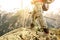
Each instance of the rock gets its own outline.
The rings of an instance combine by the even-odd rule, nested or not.
[[[44,34],[45,33],[37,30],[33,30],[28,28],[23,28],[24,27],[16,29],[0,37],[0,40],[60,40],[59,37],[57,35],[55,35],[55,32],[54,35],[49,34],[49,35]],[[49,30],[50,31],[53,32],[53,31]],[[36,33],[37,32],[37,33]],[[55,36],[54,35],[55,35]]]

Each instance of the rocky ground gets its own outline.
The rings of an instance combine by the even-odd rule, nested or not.
[[[12,31],[8,33],[7,33],[0,37],[0,40],[60,40],[60,29],[55,29],[53,28],[49,29],[49,34],[45,34],[42,29],[38,29],[38,27],[35,27],[31,29],[30,28],[26,28],[22,27],[23,28],[19,28]]]

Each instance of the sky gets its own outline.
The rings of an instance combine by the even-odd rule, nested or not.
[[[60,0],[55,0],[54,2],[50,4],[50,6],[49,10],[55,10],[59,8],[60,8]]]
[[[10,12],[18,10],[19,9],[30,8],[28,9],[32,10],[33,6],[31,6],[30,2],[32,1],[30,0],[0,0],[0,10],[10,11]],[[16,10],[14,10],[15,8]]]
[[[14,10],[12,9],[16,9],[21,8],[20,2],[22,1],[20,0],[16,1],[18,0],[0,0],[0,10],[12,11]]]
[[[33,6],[31,6],[30,1],[31,0],[0,0],[0,10],[1,10],[5,11],[3,10],[10,12],[14,11],[14,12],[19,9],[23,9],[27,8],[31,10],[32,10]],[[55,0],[54,2],[50,4],[49,10],[52,11],[50,10],[55,10],[60,8],[60,4],[59,6],[60,2],[60,0]],[[23,2],[22,3],[22,1],[23,1]],[[23,5],[22,6],[22,4],[23,4]]]

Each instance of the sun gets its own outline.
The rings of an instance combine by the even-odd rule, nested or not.
[[[26,8],[30,10],[34,9],[33,8],[33,5],[31,5],[31,0],[0,0],[0,10],[6,11],[9,12],[15,12],[17,10],[26,9]]]

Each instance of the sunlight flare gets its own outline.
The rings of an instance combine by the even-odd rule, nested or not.
[[[25,9],[29,9],[31,11],[33,9],[33,5],[31,5],[31,0],[0,0],[0,10],[5,11],[11,12],[14,11],[15,12],[17,10]]]

